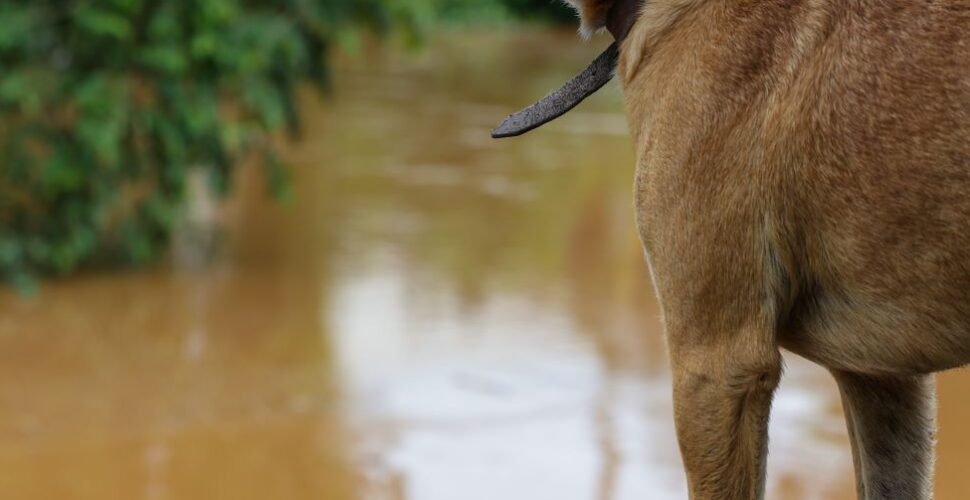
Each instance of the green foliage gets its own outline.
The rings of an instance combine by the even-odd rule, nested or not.
[[[557,0],[4,0],[0,2],[0,170],[0,280],[24,288],[38,275],[67,273],[95,261],[141,264],[155,260],[165,248],[185,206],[188,173],[201,170],[214,193],[225,194],[231,189],[235,166],[248,157],[261,160],[269,187],[278,195],[286,195],[289,176],[275,154],[272,137],[282,130],[297,131],[299,123],[295,89],[307,80],[325,88],[328,78],[328,52],[336,45],[353,45],[362,27],[383,33],[396,26],[415,39],[422,28],[440,20],[463,23],[492,23],[519,19],[549,21],[572,20],[572,13]]]
[[[561,0],[396,0],[396,5],[403,6],[413,13],[419,13],[419,17],[427,24],[438,22],[447,25],[490,25],[512,23],[520,21],[544,23],[574,23],[576,18],[572,10]]]
[[[564,0],[502,0],[509,10],[512,13],[518,17],[530,20],[543,20],[560,23],[575,23],[577,18],[575,13],[571,8],[567,6]]]
[[[0,2],[0,167],[0,279],[23,287],[37,274],[64,273],[100,258],[137,264],[152,261],[164,249],[185,202],[187,173],[192,169],[204,171],[214,192],[225,193],[231,187],[234,168],[243,158],[263,158],[269,184],[278,191],[286,190],[286,173],[275,157],[271,136],[282,129],[295,130],[300,123],[294,93],[301,81],[327,84],[327,51],[363,25],[382,32],[411,15],[394,0],[6,0]]]

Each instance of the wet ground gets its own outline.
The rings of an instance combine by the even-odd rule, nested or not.
[[[657,310],[631,217],[632,154],[618,89],[613,85],[572,114],[525,139],[494,143],[487,132],[500,118],[555,86],[591,58],[600,46],[580,44],[567,34],[441,36],[423,53],[375,52],[341,62],[334,101],[305,97],[306,133],[286,154],[297,168],[297,201],[287,208],[267,201],[249,175],[228,207],[214,216],[226,225],[226,241],[216,259],[202,266],[190,251],[178,250],[172,264],[151,270],[90,275],[48,284],[34,300],[0,297],[0,499],[196,500],[199,499],[617,500],[686,498],[674,435],[668,373]],[[786,377],[778,393],[771,426],[769,499],[853,499],[851,462],[835,386],[823,370],[788,355]],[[938,499],[959,499],[970,483],[963,469],[970,454],[966,372],[942,376]]]

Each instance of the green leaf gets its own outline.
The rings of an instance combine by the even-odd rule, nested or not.
[[[136,58],[147,68],[166,75],[175,76],[185,73],[189,66],[189,59],[182,48],[173,43],[169,44],[159,44],[148,46],[140,50]]]
[[[73,13],[73,18],[78,27],[82,30],[98,37],[104,37],[113,39],[117,41],[128,41],[132,36],[133,32],[130,20],[123,15],[106,10],[102,10],[89,5],[83,5],[76,8]]]
[[[10,3],[2,3],[0,7],[0,26],[4,27],[0,31],[0,52],[20,47],[30,46],[28,40],[33,36],[42,18],[40,9],[34,5],[18,5]]]
[[[41,179],[41,184],[48,198],[78,190],[82,187],[85,179],[84,168],[79,168],[75,160],[64,146],[56,150],[46,162]]]
[[[124,78],[106,74],[82,80],[78,86],[74,95],[79,115],[76,124],[76,132],[79,140],[89,148],[102,165],[108,168],[118,168],[119,161],[122,156],[122,140],[128,124],[129,113],[128,100],[128,84]]]
[[[263,166],[265,175],[267,179],[267,186],[271,195],[286,205],[291,206],[295,203],[296,198],[290,169],[285,166],[274,152],[268,151],[264,156]]]

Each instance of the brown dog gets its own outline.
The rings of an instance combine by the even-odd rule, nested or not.
[[[614,66],[623,86],[637,157],[635,198],[639,229],[662,306],[673,370],[676,425],[692,499],[757,499],[763,497],[768,420],[772,396],[781,374],[780,347],[830,368],[840,387],[853,448],[859,499],[930,499],[935,423],[933,373],[970,362],[970,0],[573,0],[587,33],[606,26],[619,42],[581,77],[496,130],[496,136],[516,135],[562,114],[605,82],[601,69]]]

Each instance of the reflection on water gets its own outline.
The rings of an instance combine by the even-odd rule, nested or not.
[[[146,272],[87,276],[48,285],[37,300],[0,299],[0,497],[22,499],[520,499],[632,499],[685,497],[685,487],[673,430],[669,376],[655,303],[633,226],[631,204],[632,154],[616,88],[527,139],[493,143],[487,133],[498,118],[557,84],[598,51],[561,34],[446,36],[424,54],[374,53],[364,61],[343,61],[332,103],[306,96],[307,132],[288,154],[299,170],[297,205],[287,209],[265,202],[252,182],[243,182],[239,194],[221,215],[232,235],[222,258],[206,268],[188,262]],[[769,498],[852,498],[850,461],[835,387],[823,371],[791,357],[772,420]],[[948,406],[945,393],[960,390],[958,380],[943,381],[943,476],[955,490],[962,449],[946,428],[961,411]]]

